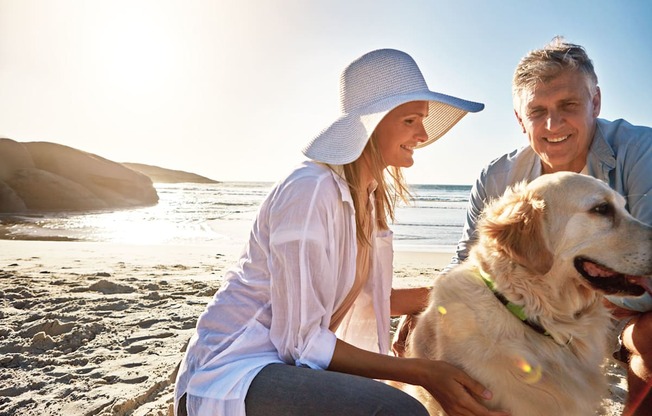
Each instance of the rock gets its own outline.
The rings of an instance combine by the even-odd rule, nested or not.
[[[132,170],[119,163],[63,145],[46,142],[29,142],[24,144],[32,157],[36,167],[53,173],[81,184],[102,199],[114,202],[119,207],[125,207],[141,205],[151,205],[158,202],[158,196],[150,178],[143,174]]]
[[[5,212],[17,213],[33,211],[77,211],[124,208],[153,205],[158,202],[158,195],[150,178],[123,165],[90,153],[59,144],[46,142],[16,142],[10,139],[0,139],[0,213]]]
[[[10,139],[0,138],[0,181],[4,181],[13,176],[14,172],[19,169],[30,168],[35,168],[34,163],[31,156],[27,150],[22,144]]]
[[[27,208],[24,202],[9,185],[4,182],[0,179],[0,212],[23,212],[27,210]],[[2,167],[0,165],[0,170]]]
[[[7,181],[8,185],[19,195],[25,206],[31,210],[44,211],[59,211],[92,210],[109,208],[109,204],[80,184],[65,178],[43,170],[33,168],[31,169],[20,169],[15,172],[13,177]]]

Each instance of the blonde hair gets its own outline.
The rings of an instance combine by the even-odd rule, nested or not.
[[[595,91],[598,84],[598,79],[591,60],[582,46],[566,42],[562,36],[556,36],[543,48],[531,51],[519,62],[514,73],[512,85],[512,92],[514,99],[518,98],[521,92],[532,89],[539,82],[546,83],[560,75],[564,71],[569,70],[573,71],[577,70],[583,73],[587,78],[591,91]]]
[[[343,165],[345,177],[350,188],[355,210],[356,230],[356,236],[359,244],[371,245],[371,219],[365,206],[367,202],[365,184],[360,183],[361,171],[367,164],[373,178],[378,183],[374,193],[376,217],[376,226],[380,231],[389,229],[388,222],[395,220],[395,212],[397,204],[401,201],[408,203],[411,196],[403,175],[401,168],[386,165],[377,147],[374,132],[367,143],[360,157],[353,162]],[[364,195],[364,200],[360,197]]]

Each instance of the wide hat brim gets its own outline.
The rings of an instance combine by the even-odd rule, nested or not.
[[[469,112],[479,112],[484,108],[484,104],[470,101],[428,90],[399,95],[391,96],[350,113],[344,114],[313,138],[302,150],[304,155],[313,160],[320,162],[337,165],[343,165],[355,161],[362,153],[370,136],[387,113],[400,105],[414,101],[429,101],[429,114],[424,120],[424,126],[428,136],[428,140],[418,145],[418,148],[424,147],[438,140]]]

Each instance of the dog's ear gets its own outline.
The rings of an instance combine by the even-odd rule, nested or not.
[[[517,263],[537,274],[546,274],[553,265],[553,256],[547,247],[544,232],[544,218],[545,202],[526,191],[524,184],[520,184],[506,192],[504,196],[494,201],[488,205],[479,224],[480,233],[491,240],[495,248],[504,252]]]

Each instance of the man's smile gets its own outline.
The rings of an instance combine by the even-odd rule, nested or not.
[[[548,142],[551,143],[559,143],[565,141],[571,135],[565,135],[567,136],[553,137],[544,137],[543,139]]]

